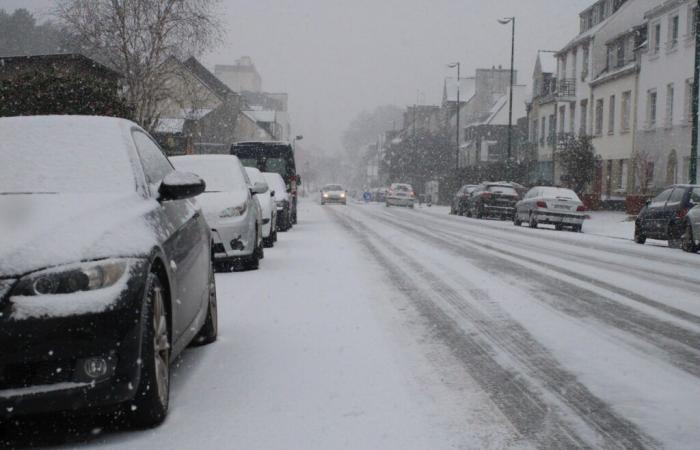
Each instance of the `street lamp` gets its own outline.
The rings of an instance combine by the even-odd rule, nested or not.
[[[460,62],[456,62],[446,65],[450,68],[457,68],[457,103],[456,126],[457,131],[456,136],[456,141],[457,145],[456,152],[456,169],[459,169],[460,131],[460,72],[461,66]]]
[[[510,78],[509,109],[508,137],[506,166],[507,172],[507,178],[510,178],[510,169],[512,153],[512,125],[513,103],[514,68],[514,57],[515,27],[516,17],[506,17],[508,18],[498,19],[498,22],[503,25],[512,24],[511,55]]]

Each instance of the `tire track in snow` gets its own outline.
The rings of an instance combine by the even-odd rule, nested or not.
[[[522,435],[543,449],[560,448],[564,449],[597,447],[598,443],[586,443],[560,413],[555,405],[550,404],[534,386],[516,372],[500,365],[494,356],[493,346],[497,346],[504,351],[545,387],[546,391],[595,431],[606,448],[655,448],[659,445],[651,438],[643,434],[634,424],[619,416],[604,402],[594,395],[570,373],[563,368],[520,324],[501,315],[495,320],[469,305],[469,302],[407,253],[385,240],[361,222],[332,211],[338,222],[359,240],[388,272],[391,279],[412,301],[418,309],[436,328],[436,335],[450,347],[473,377],[490,396],[502,412]],[[420,289],[411,279],[416,273],[429,284],[433,293],[456,309],[469,326],[474,327],[479,333],[468,333],[441,307]],[[381,251],[368,236],[372,236],[381,246],[411,268],[411,274],[404,271]],[[488,295],[482,291],[480,295]]]
[[[428,228],[423,225],[409,225],[387,215],[377,215],[362,211],[373,218],[421,237],[455,254],[476,262],[479,267],[488,272],[497,276],[503,273],[504,267],[508,268],[508,274],[531,286],[530,293],[532,297],[570,316],[577,318],[585,318],[589,317],[615,329],[625,332],[661,350],[657,356],[678,368],[696,377],[700,377],[700,334],[657,318],[638,310],[605,297],[590,290],[547,275],[509,259],[479,252],[480,248],[522,260],[526,258],[452,233],[442,232],[431,227],[427,232],[414,227]],[[550,270],[569,276],[563,269],[533,260],[527,262],[538,264]],[[455,239],[477,251],[469,251],[465,248],[454,245]],[[587,281],[587,278],[572,277],[581,281]]]

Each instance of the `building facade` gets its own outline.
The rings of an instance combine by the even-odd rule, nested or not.
[[[254,92],[261,92],[262,88],[262,79],[250,57],[244,56],[239,59],[232,65],[216,65],[214,71],[214,75],[222,81],[231,89],[235,92],[241,92],[245,91]]]

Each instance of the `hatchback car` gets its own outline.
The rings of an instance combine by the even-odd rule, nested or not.
[[[452,200],[450,214],[455,215],[465,215],[467,208],[469,199],[472,193],[478,186],[476,185],[465,185],[457,191]]]
[[[471,217],[481,218],[490,217],[496,217],[504,220],[512,218],[515,212],[515,205],[519,199],[519,195],[512,185],[505,183],[483,183],[474,190],[468,200],[467,215]]]
[[[347,192],[341,185],[337,184],[329,184],[324,186],[321,190],[321,205],[325,205],[327,203],[336,203],[346,205],[347,203]]]
[[[691,203],[695,205],[692,209],[689,210],[684,221],[682,240],[682,249],[691,253],[697,253],[700,249],[700,188],[694,188],[691,194]]]
[[[270,172],[262,172],[263,175],[273,193],[274,200],[276,205],[276,231],[286,231],[292,228],[291,213],[291,197],[287,190],[283,179],[279,174]]]
[[[386,194],[385,204],[387,207],[392,206],[402,206],[414,208],[416,197],[412,186],[408,184],[397,183],[393,183],[390,187]]]
[[[267,248],[272,248],[277,238],[276,223],[277,210],[273,195],[265,178],[259,170],[255,168],[247,167],[245,169],[248,176],[254,186],[260,186],[264,185],[267,189],[263,192],[259,192],[255,197],[260,205],[262,217],[262,232],[263,246]]]
[[[581,231],[586,215],[586,209],[576,193],[569,189],[543,186],[530,189],[525,195],[523,199],[517,203],[513,221],[516,226],[520,226],[524,222],[528,223],[531,228],[536,228],[540,224],[547,224],[554,225],[556,230],[561,230],[565,227],[569,227],[574,231]]]
[[[229,155],[189,155],[171,157],[171,161],[177,169],[194,173],[202,177],[207,184],[207,189],[198,199],[211,230],[213,243],[213,258],[217,268],[226,270],[230,268],[256,270],[259,266],[259,261],[263,258],[262,229],[262,216],[259,205],[253,196],[266,191],[267,185],[252,186],[244,168],[236,156]]]
[[[119,409],[138,425],[156,425],[165,418],[169,405],[170,363],[193,341],[207,344],[217,338],[217,310],[215,282],[211,262],[211,233],[193,197],[204,191],[206,184],[196,175],[176,171],[151,137],[133,122],[113,118],[78,116],[38,116],[30,117],[0,118],[0,317],[0,418],[70,410]]]
[[[697,190],[700,186],[696,185],[675,185],[665,189],[645,206],[639,214],[635,222],[634,241],[640,244],[644,244],[648,238],[668,241],[669,246],[677,248],[681,246],[687,214],[697,203]]]

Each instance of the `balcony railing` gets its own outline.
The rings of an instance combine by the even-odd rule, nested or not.
[[[558,97],[576,97],[576,78],[566,78],[557,80],[556,93]]]

